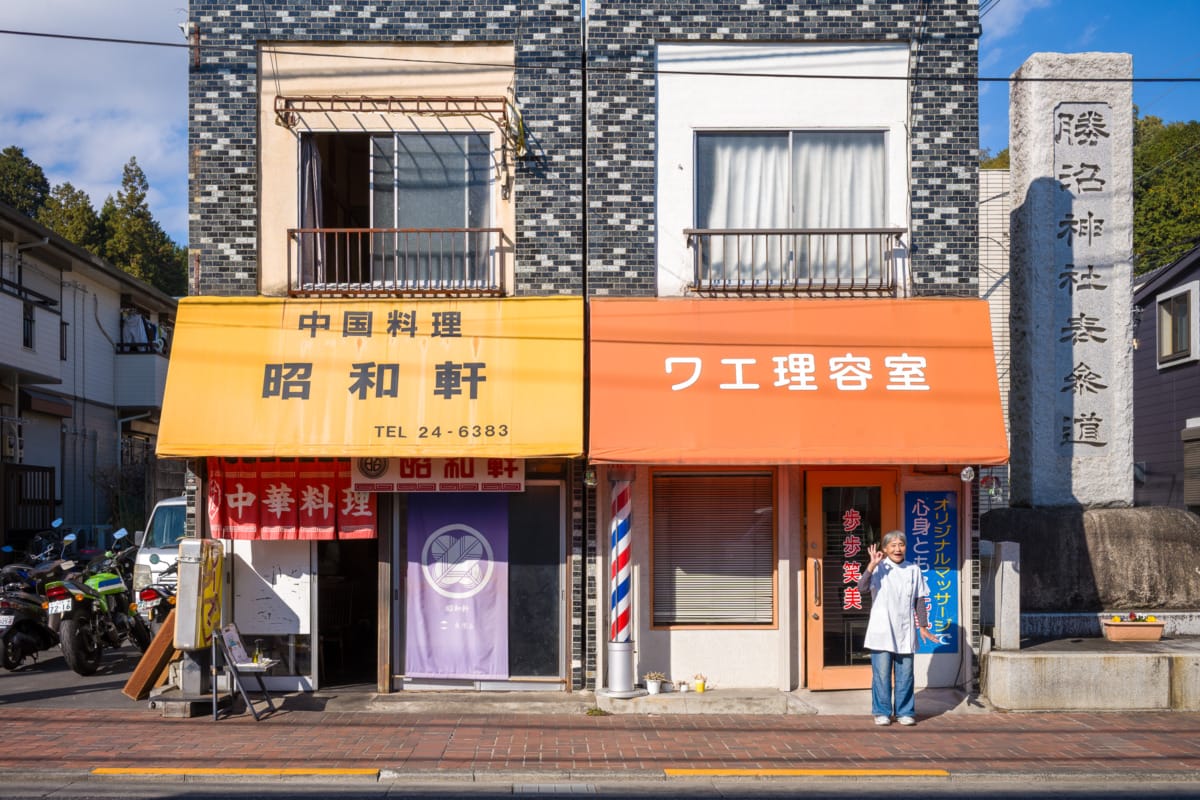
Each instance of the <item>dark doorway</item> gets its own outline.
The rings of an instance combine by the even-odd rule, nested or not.
[[[562,597],[560,571],[561,549],[561,524],[560,487],[556,485],[530,485],[524,493],[510,494],[509,511],[509,663],[511,676],[553,677],[560,675],[561,603]]]
[[[320,688],[366,683],[373,688],[376,682],[377,572],[378,542],[372,540],[318,541],[318,663]]]

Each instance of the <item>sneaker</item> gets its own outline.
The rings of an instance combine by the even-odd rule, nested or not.
[[[889,725],[891,721],[889,716],[879,715],[874,717],[874,724],[878,726],[885,726]]]
[[[912,726],[916,724],[915,718],[910,716],[903,716],[898,719],[899,724],[905,726]]]

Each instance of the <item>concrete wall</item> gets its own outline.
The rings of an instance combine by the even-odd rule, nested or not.
[[[1145,611],[1198,609],[1200,598],[1200,517],[1178,509],[1152,507],[1124,509],[1011,508],[991,511],[981,518],[981,535],[984,540],[1018,542],[1021,549],[1021,613],[1049,612],[1131,610]]]

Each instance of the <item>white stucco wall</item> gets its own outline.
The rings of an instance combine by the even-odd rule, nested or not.
[[[692,278],[692,256],[682,231],[694,226],[694,133],[707,130],[865,130],[886,131],[887,185],[887,227],[908,228],[908,141],[906,126],[909,106],[907,81],[909,50],[907,43],[831,43],[701,44],[675,43],[658,45],[658,148],[656,209],[658,222],[658,295],[679,296]],[[843,76],[873,76],[880,80],[847,79]]]

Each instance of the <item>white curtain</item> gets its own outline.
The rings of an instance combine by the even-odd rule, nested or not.
[[[788,228],[788,139],[786,133],[753,134],[705,134],[698,137],[698,161],[701,166],[698,182],[698,196],[701,200],[698,227],[706,229]],[[733,284],[778,280],[782,266],[778,237],[751,234],[712,236],[702,262],[708,274],[700,276],[710,282]]]
[[[870,132],[805,132],[793,134],[792,165],[794,207],[792,223],[797,228],[818,229],[883,227],[884,221],[884,159],[883,134]],[[797,251],[803,277],[832,282],[878,277],[880,266],[880,244],[877,237],[823,235],[819,237],[806,237],[798,243]],[[803,270],[804,264],[810,268],[806,274]]]
[[[697,136],[697,227],[703,229],[814,229],[882,227],[885,221],[884,196],[885,161],[883,132],[704,133]],[[800,279],[858,281],[879,275],[881,248],[877,237],[824,234],[806,235],[746,234],[709,237],[709,248],[702,253],[702,280],[715,283],[764,285]]]

